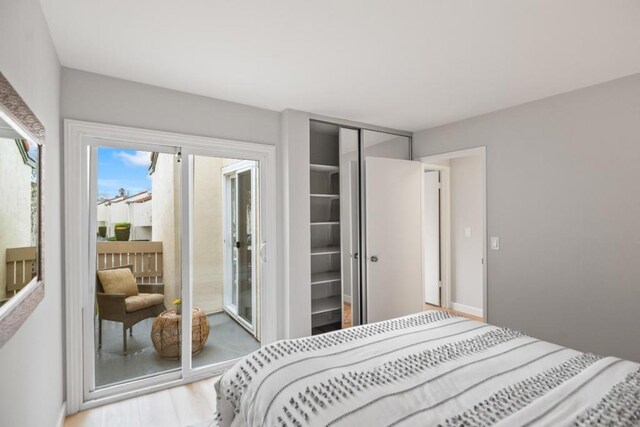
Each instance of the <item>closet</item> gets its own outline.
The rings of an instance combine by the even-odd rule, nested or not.
[[[340,172],[338,127],[328,124],[312,122],[310,138],[310,222],[311,244],[310,254],[311,258],[311,300],[312,334],[324,333],[342,328],[343,310],[342,281],[342,268],[340,238]]]
[[[408,136],[310,120],[309,146],[310,260],[311,334],[318,334],[417,312],[422,309],[421,224],[421,165],[411,160],[411,141]]]

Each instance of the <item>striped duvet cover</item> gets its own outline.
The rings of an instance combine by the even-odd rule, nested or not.
[[[430,311],[410,316],[301,339],[279,341],[250,354],[222,376],[216,384],[218,403],[217,424],[227,426],[486,426],[640,425],[640,364],[619,359],[583,353],[535,339],[513,330],[497,327],[438,311]]]

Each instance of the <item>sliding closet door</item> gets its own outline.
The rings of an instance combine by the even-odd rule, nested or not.
[[[340,160],[340,235],[342,263],[342,283],[343,297],[346,314],[343,328],[360,325],[360,306],[358,302],[360,298],[360,221],[359,202],[360,198],[359,159],[359,131],[354,129],[339,128]]]

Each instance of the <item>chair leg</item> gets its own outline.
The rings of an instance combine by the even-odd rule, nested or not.
[[[126,327],[123,323],[123,355],[127,356],[127,340],[126,331]]]
[[[101,349],[102,347],[102,320],[99,316],[99,344],[98,348]]]

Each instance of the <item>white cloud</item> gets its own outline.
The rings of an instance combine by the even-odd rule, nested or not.
[[[149,152],[137,151],[133,154],[128,153],[126,152],[120,151],[115,153],[115,156],[123,161],[126,165],[134,167],[149,167],[151,161]]]

